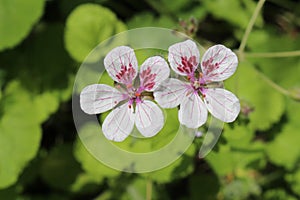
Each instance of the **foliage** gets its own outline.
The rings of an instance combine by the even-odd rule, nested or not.
[[[29,33],[32,28],[39,19],[43,13],[44,5],[45,1],[41,0],[30,0],[26,2],[19,0],[5,0],[0,2],[0,37],[1,35],[0,44],[0,50],[13,47],[22,41]]]
[[[238,49],[246,29],[258,2],[253,0],[204,0],[200,1],[168,0],[115,1],[107,0],[25,0],[0,0],[0,193],[0,199],[132,199],[136,200],[148,198],[152,195],[152,199],[268,199],[291,200],[300,199],[300,137],[299,133],[300,103],[294,99],[300,96],[300,58],[287,53],[275,56],[264,52],[298,51],[299,46],[300,11],[298,1],[288,0],[284,1],[274,0],[267,1],[258,15],[246,44],[245,51],[236,51],[240,61],[238,69],[234,76],[224,82],[225,87],[236,94],[241,101],[242,108],[238,120],[230,124],[226,124],[220,139],[217,144],[207,157],[200,159],[197,155],[204,138],[196,138],[193,143],[181,157],[169,166],[154,172],[139,174],[132,174],[116,171],[97,161],[87,150],[76,135],[71,112],[71,99],[74,78],[79,67],[91,50],[103,41],[120,32],[138,27],[153,26],[168,28],[184,32],[207,48],[214,43],[221,43],[232,49]],[[146,152],[156,150],[171,142],[179,125],[177,118],[177,108],[164,111],[169,116],[161,133],[151,139],[135,141],[130,139],[115,145],[123,149],[134,152]],[[150,55],[157,55],[162,53],[152,49],[146,53],[141,50],[135,51],[140,64]],[[105,72],[100,82],[112,85],[112,81]],[[90,63],[97,62],[104,58],[90,56]],[[85,125],[78,133],[88,132],[91,128]],[[99,121],[102,121],[107,113],[99,116]],[[293,90],[294,100],[290,95]]]

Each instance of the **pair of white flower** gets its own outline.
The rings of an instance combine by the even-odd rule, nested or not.
[[[141,134],[146,137],[151,137],[157,134],[162,128],[164,124],[164,118],[163,113],[159,106],[152,101],[148,100],[147,95],[153,91],[154,99],[162,108],[173,108],[180,105],[178,116],[180,123],[190,128],[197,128],[204,124],[207,119],[208,111],[215,117],[225,122],[231,122],[235,120],[240,110],[240,104],[238,98],[233,94],[225,89],[212,87],[213,83],[222,81],[228,78],[235,72],[238,62],[236,55],[229,49],[222,45],[216,45],[208,49],[203,56],[200,67],[202,72],[198,72],[198,67],[200,59],[200,54],[196,44],[191,39],[183,42],[177,43],[169,47],[168,61],[173,71],[182,76],[186,76],[186,81],[182,81],[174,78],[169,78],[170,70],[167,62],[160,56],[149,57],[141,66],[138,79],[138,62],[132,48],[125,46],[121,46],[114,49],[108,53],[104,60],[104,65],[108,73],[113,80],[118,83],[116,88],[102,84],[98,84],[90,85],[84,88],[80,95],[80,104],[83,111],[89,114],[97,114],[105,112],[113,108],[104,121],[102,125],[102,129],[103,133],[107,139],[115,141],[123,141],[132,131],[135,125]]]

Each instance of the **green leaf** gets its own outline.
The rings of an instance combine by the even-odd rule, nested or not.
[[[289,195],[286,191],[280,188],[276,189],[267,190],[264,194],[263,197],[264,200],[297,200],[297,198]]]
[[[148,173],[146,173],[140,174],[145,177],[149,177],[152,180],[158,183],[165,183],[170,182],[177,179],[185,177],[192,173],[194,169],[194,165],[193,163],[194,159],[195,151],[196,150],[195,145],[192,144],[186,151],[184,154],[171,164],[159,170]]]
[[[81,173],[77,176],[76,180],[72,183],[71,187],[71,191],[74,193],[81,194],[88,194],[93,193],[99,190],[99,186],[98,181],[90,174],[88,174],[84,172],[82,173]]]
[[[254,109],[249,115],[249,119],[250,121],[248,125],[252,130],[266,130],[270,128],[273,124],[279,121],[284,111],[285,107],[284,96],[277,91],[270,87],[263,79],[259,77],[252,64],[244,61],[239,63],[238,69],[232,77],[225,81],[225,86],[234,93],[235,93],[240,100],[248,103]]]
[[[0,65],[4,68],[7,75],[6,76],[12,79],[17,78],[28,91],[38,94],[45,92],[48,99],[54,98],[60,101],[66,100],[70,98],[72,92],[73,82],[72,80],[75,69],[72,65],[74,65],[72,60],[64,49],[63,42],[63,25],[58,23],[54,23],[47,26],[40,26],[36,33],[35,37],[30,38],[20,46],[13,50],[4,52],[0,57]]]
[[[71,0],[73,1],[65,0],[61,0],[57,3],[59,3],[59,7],[62,14],[64,18],[68,18],[67,17],[72,11],[72,10],[81,4],[88,3],[92,3],[94,2],[100,4],[106,3],[104,2],[109,0],[96,0],[98,1],[92,0]]]
[[[4,69],[0,69],[0,100],[1,100],[2,86],[4,85],[6,76],[6,73]]]
[[[224,129],[224,131],[222,135],[228,143],[228,145],[234,148],[244,148],[248,146],[251,142],[254,137],[254,132],[250,130],[245,126],[235,125],[234,128],[229,128],[231,127],[227,124],[225,124]]]
[[[108,190],[104,192],[95,198],[95,200],[104,200],[111,199],[112,194],[112,190]]]
[[[42,107],[37,105],[41,105],[45,100],[48,101],[43,95],[37,96],[33,96],[23,88],[22,89],[20,82],[14,81],[9,83],[4,92],[4,96],[1,102],[1,106],[3,114],[0,120],[0,145],[2,149],[0,152],[0,188],[4,188],[9,186],[16,182],[19,175],[28,162],[36,155],[41,137],[41,130],[40,125],[50,113],[57,109],[57,104],[49,100],[49,104]]]
[[[69,190],[72,184],[76,179],[77,176],[80,171],[80,167],[73,156],[72,151],[73,153],[73,149],[72,145],[66,144],[67,145],[62,145],[54,147],[49,154],[43,161],[41,165],[40,173],[43,180],[50,186],[57,189],[65,190]],[[67,169],[67,174],[66,172]]]
[[[298,126],[298,124],[300,117],[300,102],[295,101],[291,99],[290,99],[286,102],[287,106],[287,112],[289,123],[294,124],[296,126]]]
[[[296,168],[299,161],[300,155],[300,148],[298,142],[300,139],[299,131],[300,127],[299,123],[300,111],[300,106],[299,102],[296,102],[290,99],[286,101],[287,109],[287,113],[288,123],[283,126],[280,132],[272,141],[267,144],[266,148],[266,152],[268,156],[272,163],[285,167],[288,171]]]
[[[65,32],[65,45],[67,50],[72,57],[74,59],[79,62],[82,62],[91,51],[99,44],[103,41],[114,35],[118,33],[126,30],[125,25],[120,21],[117,18],[113,12],[106,8],[96,4],[82,4],[72,11],[67,20]],[[99,55],[94,54],[89,56],[89,62],[94,62],[100,59]]]
[[[95,182],[100,183],[102,182],[104,178],[108,177],[111,178],[119,175],[121,173],[120,172],[109,167],[108,167],[100,162],[100,161],[93,157],[83,145],[80,140],[77,140],[76,143],[74,150],[74,154],[77,161],[81,163],[81,165],[84,170],[88,175],[92,176]],[[89,127],[93,125],[85,125],[80,131],[81,133],[85,133],[90,131],[88,130],[94,130]]]
[[[238,174],[247,170],[251,168],[255,167],[259,168],[265,166],[264,153],[264,144],[259,142],[252,142],[251,139],[254,136],[250,129],[244,126],[236,126],[232,129],[229,128],[229,126],[225,126],[223,136],[228,143],[226,144],[219,144],[218,151],[213,151],[208,154],[205,158],[208,162],[216,174],[220,176],[225,176],[231,174]]]
[[[150,183],[151,185],[151,193],[152,199],[158,199],[158,195],[156,189],[155,191],[155,186],[150,180],[137,176],[133,181],[129,182],[125,189],[124,193],[121,196],[120,194],[120,199],[123,200],[144,200],[147,195],[147,186],[148,188]]]
[[[202,2],[206,9],[216,17],[216,18],[225,20],[232,24],[244,29],[245,29],[249,21],[256,6],[256,3],[253,1],[244,0],[240,1],[232,0],[204,0]],[[256,21],[256,25],[262,26],[263,22],[261,13]]]
[[[267,154],[272,163],[282,166],[289,170],[294,169],[300,157],[300,151],[299,142],[300,138],[299,131],[300,126],[299,125],[291,124],[291,123],[284,126],[284,127],[281,132],[281,133],[277,135],[273,141],[267,144],[266,149]]]
[[[250,61],[260,67],[261,70],[276,83],[283,87],[288,89],[295,87],[300,87],[299,77],[294,74],[300,74],[300,57],[288,57],[286,58],[249,58]],[[271,27],[267,27],[263,31],[261,30],[253,31],[249,37],[248,46],[252,52],[258,53],[261,52],[274,52],[295,51],[299,49],[300,41],[297,37],[292,37],[287,34],[276,34],[275,30],[270,28]]]
[[[225,200],[233,200],[248,199],[250,195],[254,195],[257,197],[261,194],[260,189],[256,182],[252,179],[248,178],[246,179],[236,179],[229,183],[224,186],[222,191]]]
[[[114,87],[114,80],[110,77],[106,71],[104,71],[99,81],[100,84],[104,84],[109,85],[113,87]]]
[[[294,173],[290,173],[285,176],[286,181],[290,184],[290,186],[294,192],[298,195],[300,195],[300,171],[298,168]]]
[[[168,55],[168,51],[160,49],[150,48],[146,48],[148,49],[136,49],[135,52],[136,57],[138,61],[139,66],[141,66],[145,60],[152,56],[160,56],[166,59],[167,60]]]
[[[0,3],[0,51],[4,49],[13,47],[19,43],[29,34],[32,27],[39,19],[42,15],[45,1],[43,0],[1,0]]]

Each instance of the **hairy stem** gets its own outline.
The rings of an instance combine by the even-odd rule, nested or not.
[[[274,82],[268,77],[260,71],[254,67],[253,68],[260,77],[268,84],[273,88],[279,92],[285,95],[290,96],[290,95],[289,91],[280,86]]]
[[[291,57],[300,56],[300,50],[298,50],[296,51],[277,52],[266,52],[258,53],[254,53],[248,52],[250,53],[244,53],[244,56],[250,58],[274,58],[278,57],[276,58],[285,57]]]
[[[152,198],[152,181],[149,177],[146,184],[146,200],[151,200]]]
[[[248,24],[244,34],[240,45],[238,50],[238,54],[239,54],[241,58],[242,56],[244,51],[249,35],[251,32],[254,24],[260,11],[262,7],[265,2],[265,0],[259,0],[259,2],[258,2],[253,14]]]

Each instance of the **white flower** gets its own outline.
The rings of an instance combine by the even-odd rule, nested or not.
[[[169,47],[168,60],[172,69],[178,74],[187,78],[187,82],[184,82],[177,79],[171,78],[163,82],[158,90],[154,92],[155,99],[162,108],[172,108],[180,105],[178,116],[180,123],[190,128],[198,128],[206,122],[207,118],[207,110],[215,117],[225,122],[231,122],[235,120],[240,111],[240,104],[238,99],[233,93],[221,88],[211,88],[212,83],[222,81],[230,77],[236,70],[238,62],[237,56],[229,49],[222,45],[216,45],[208,49],[203,56],[200,66],[202,72],[197,73],[197,69],[200,59],[200,54],[196,44],[191,39],[183,42],[177,43]]]
[[[119,84],[115,88],[102,84],[96,84],[90,85],[84,88],[80,95],[80,105],[83,111],[88,114],[96,114],[105,112],[111,109],[113,109],[105,119],[102,126],[102,131],[107,139],[120,142],[124,140],[132,131],[135,125],[142,135],[146,137],[151,137],[157,134],[162,128],[164,124],[164,117],[162,112],[158,105],[151,101],[144,99],[144,91],[151,92],[155,90],[161,82],[168,78],[170,70],[166,61],[160,56],[149,57],[140,67],[139,80],[139,86],[135,86],[135,79],[138,74],[138,65],[136,57],[133,50],[129,47],[125,46],[121,46],[114,49],[108,53],[104,60],[104,64],[107,71],[111,78]]]

